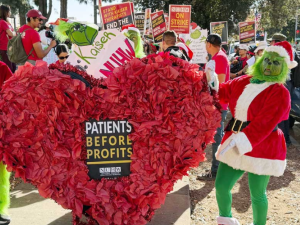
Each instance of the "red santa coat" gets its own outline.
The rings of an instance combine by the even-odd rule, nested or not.
[[[249,125],[241,132],[235,134],[231,131],[226,131],[216,156],[218,160],[234,168],[260,175],[268,175],[281,176],[284,172],[286,165],[286,146],[284,136],[280,129],[273,131],[278,123],[289,118],[290,104],[290,95],[287,89],[281,84],[271,82],[267,82],[260,84],[254,84],[250,83],[250,76],[243,76],[220,85],[219,95],[221,103],[229,103],[229,107],[233,117],[241,121],[251,121]],[[233,138],[237,146],[229,150],[224,154],[220,156],[220,151],[226,147]]]

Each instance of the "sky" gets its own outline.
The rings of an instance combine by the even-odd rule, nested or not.
[[[90,3],[86,4],[81,4],[76,0],[68,0],[68,17],[75,17],[76,19],[77,20],[82,21],[86,21],[92,23],[94,22],[93,13],[93,5],[91,0]],[[58,17],[59,19],[60,13],[60,0],[53,0],[53,7],[51,15],[49,19],[49,22],[55,22]],[[120,0],[115,0],[111,3],[107,3],[103,2],[103,6],[108,5],[119,3],[122,1]],[[97,20],[98,24],[100,21],[100,17],[98,14]],[[34,7],[37,8],[39,7]]]

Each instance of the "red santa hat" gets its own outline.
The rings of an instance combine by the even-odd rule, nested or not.
[[[193,57],[193,51],[185,44],[181,42],[180,42],[175,45],[178,47],[184,49],[190,59],[191,61]]]
[[[271,52],[275,52],[279,54],[280,56],[285,57],[285,60],[287,64],[289,69],[291,69],[297,66],[299,64],[295,61],[294,60],[292,47],[289,42],[285,41],[283,41],[281,42],[276,43],[272,46],[270,46],[265,49],[265,51]]]
[[[134,26],[136,25],[132,24],[128,24],[130,25],[126,25],[122,26],[122,33],[125,33],[129,31],[130,30],[136,31],[136,32],[140,33],[139,29]]]

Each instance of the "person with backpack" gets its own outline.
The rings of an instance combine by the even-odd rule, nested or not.
[[[11,14],[10,7],[6,5],[1,5],[0,8],[0,50],[1,60],[8,66],[12,73],[14,73],[16,69],[16,65],[9,60],[7,53],[8,40],[12,38],[14,35],[14,31],[11,25],[8,20]]]
[[[230,76],[232,79],[242,75],[244,74],[243,72],[243,68],[247,65],[247,61],[249,58],[247,57],[247,53],[249,49],[247,45],[243,44],[242,44],[240,45],[239,46],[239,56],[231,63],[230,70]]]
[[[48,18],[43,16],[41,12],[37,10],[33,9],[32,9],[28,11],[26,15],[27,19],[27,24],[23,25],[19,30],[20,33],[22,38],[22,43],[27,56],[27,60],[26,61],[32,63],[34,66],[37,60],[41,60],[49,53],[51,49],[57,45],[56,41],[52,40],[49,45],[48,48],[44,49],[42,48],[41,39],[39,34],[35,29],[40,27],[43,23],[43,20]]]

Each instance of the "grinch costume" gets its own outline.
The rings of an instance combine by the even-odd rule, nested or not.
[[[9,177],[10,179],[10,174],[6,169],[6,165],[4,165],[0,160],[0,224],[7,225],[10,223],[10,219],[8,216],[8,210],[10,203],[10,195],[9,197],[10,191],[9,193],[10,188],[10,184]],[[0,88],[1,88],[3,83],[13,75],[11,71],[8,67],[7,65],[0,61],[0,75],[1,73]]]
[[[283,175],[286,165],[286,148],[284,136],[282,132],[277,126],[278,123],[289,118],[290,104],[290,96],[288,91],[283,84],[285,82],[289,69],[294,67],[298,64],[294,61],[291,46],[288,42],[281,42],[273,46],[266,48],[264,53],[250,69],[251,76],[243,76],[225,83],[220,84],[219,89],[220,103],[228,103],[233,117],[225,130],[225,135],[217,152],[216,157],[220,162],[215,184],[216,188],[216,194],[219,210],[219,216],[216,223],[224,225],[239,225],[238,220],[232,217],[231,208],[232,199],[231,190],[239,178],[246,172],[248,172],[249,187],[251,196],[253,215],[253,225],[265,225],[267,219],[268,203],[266,191],[270,176],[279,176]]]
[[[122,29],[122,33],[128,38],[132,41],[134,42],[134,46],[135,56],[137,58],[142,58],[146,56],[144,52],[143,47],[142,41],[139,29],[138,29],[132,24],[121,27],[123,28]]]

